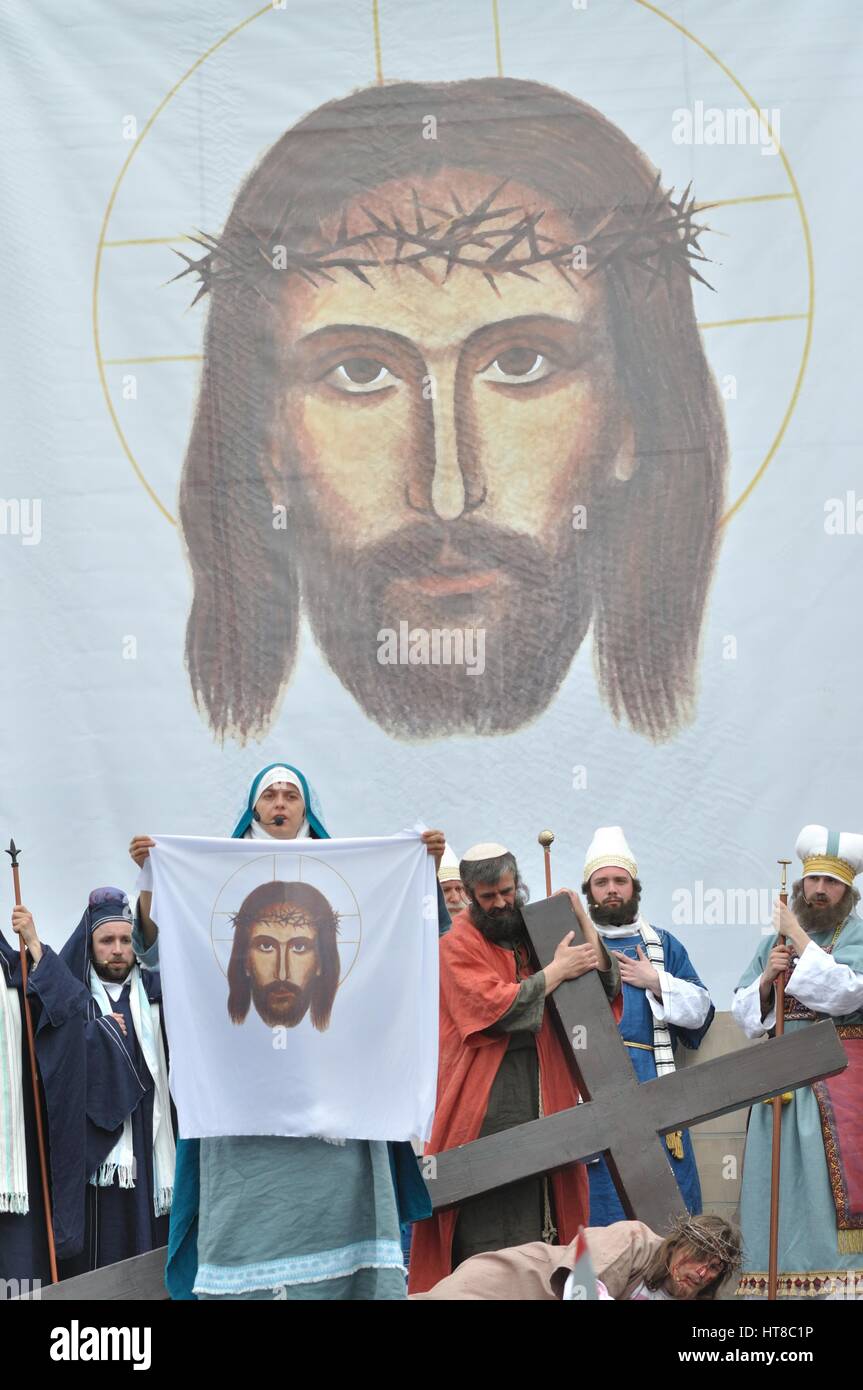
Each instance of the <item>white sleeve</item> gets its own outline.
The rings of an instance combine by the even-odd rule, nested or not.
[[[799,959],[790,980],[789,991],[803,1005],[818,1012],[839,1016],[863,1010],[863,974],[836,961],[814,942],[809,942]]]
[[[141,865],[136,882],[136,890],[139,894],[144,891],[153,893],[153,876],[152,867],[149,855]]]
[[[734,995],[732,1005],[732,1017],[748,1038],[757,1038],[763,1036],[775,1026],[775,999],[767,1016],[762,1020],[762,1005],[759,991],[761,976],[759,975],[750,985],[737,990]]]
[[[708,1015],[711,1001],[706,988],[674,976],[664,969],[657,969],[663,998],[660,1002],[650,989],[645,992],[654,1018],[658,1022],[686,1029],[697,1030],[703,1025]]]

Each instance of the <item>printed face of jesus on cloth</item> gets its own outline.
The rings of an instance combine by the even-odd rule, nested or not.
[[[283,915],[262,918],[251,927],[247,960],[252,989],[252,1000],[263,1021],[270,1026],[296,1026],[309,1010],[311,982],[320,974],[317,946],[317,930],[307,914],[289,905]]]
[[[297,1027],[310,1011],[314,1027],[321,1031],[327,1028],[340,977],[337,918],[325,896],[308,883],[274,881],[264,883],[249,893],[234,918],[234,938],[228,970],[229,993],[228,1011],[233,1023],[243,1023],[252,1004],[267,1027]]]

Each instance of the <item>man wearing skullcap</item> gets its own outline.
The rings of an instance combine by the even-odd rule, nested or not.
[[[803,864],[802,878],[794,883],[790,907],[777,902],[774,915],[775,936],[766,939],[740,981],[733,1003],[733,1015],[750,1039],[772,1034],[776,1023],[775,980],[785,979],[785,1032],[794,1032],[831,1017],[848,1058],[848,1068],[838,1075],[792,1091],[782,1105],[778,1257],[778,1297],[863,1298],[863,921],[855,910],[860,897],[853,880],[863,869],[863,835],[836,831],[820,825],[806,825],[797,839],[796,852]],[[745,1151],[740,1213],[746,1255],[737,1293],[755,1299],[767,1295],[773,1108],[767,1103],[752,1107]]]
[[[448,910],[451,917],[468,906],[468,899],[461,878],[459,859],[447,843],[438,872],[438,880]]]
[[[696,1050],[712,1023],[715,1008],[682,943],[666,930],[653,927],[640,912],[641,885],[636,860],[620,826],[598,827],[586,855],[582,888],[592,918],[609,952],[618,963],[623,984],[623,1013],[618,1026],[640,1083],[674,1072],[677,1045]],[[684,1128],[664,1136],[668,1158],[687,1208],[693,1214],[701,1213],[701,1188],[690,1135]],[[624,1220],[625,1212],[603,1156],[588,1164],[590,1188],[590,1224],[597,1227]]]
[[[610,1000],[619,992],[619,975],[577,897],[570,894],[586,943],[573,947],[571,932],[560,942],[551,961],[535,973],[522,908],[528,897],[514,855],[500,842],[475,845],[462,859],[459,873],[471,905],[455,916],[451,930],[441,938],[440,1050],[437,1107],[428,1152],[434,1154],[578,1104],[579,1096],[567,1058],[544,1003],[561,982],[597,969]],[[548,1177],[537,1176],[467,1200],[458,1208],[441,1212],[415,1227],[409,1286],[411,1293],[426,1291],[472,1255],[538,1240],[569,1243],[588,1220],[588,1190],[584,1165],[578,1163]]]

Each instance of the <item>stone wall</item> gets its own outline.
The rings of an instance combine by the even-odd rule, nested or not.
[[[692,1127],[691,1133],[701,1184],[705,1211],[733,1219],[737,1214],[748,1107]],[[754,1044],[745,1037],[728,1012],[718,1012],[706,1037],[696,1052],[679,1046],[676,1055],[677,1067],[696,1065]]]

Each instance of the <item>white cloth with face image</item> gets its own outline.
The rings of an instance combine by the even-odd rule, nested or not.
[[[152,917],[158,922],[164,1010],[170,1046],[171,1085],[182,1138],[254,1135],[395,1141],[428,1137],[436,1094],[438,1038],[438,932],[435,866],[417,831],[386,838],[342,840],[211,839],[157,836],[150,855],[153,877]]]

